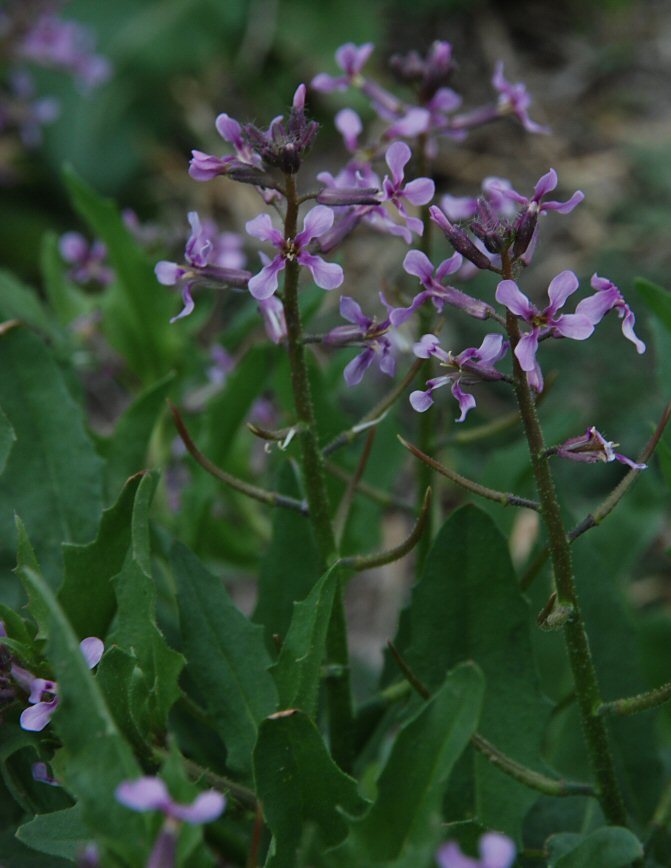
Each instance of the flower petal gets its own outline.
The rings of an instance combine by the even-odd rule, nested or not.
[[[646,344],[635,335],[634,331],[635,317],[632,311],[627,308],[627,312],[624,317],[622,324],[622,332],[624,336],[634,344],[638,353],[641,354],[645,352],[646,348]]]
[[[453,395],[458,402],[461,413],[459,417],[454,421],[459,422],[463,422],[470,410],[475,408],[476,404],[474,396],[469,393],[464,392],[461,388],[459,379],[455,379],[452,385],[451,391]]]
[[[160,261],[155,266],[154,271],[157,279],[162,285],[169,286],[174,286],[186,272],[184,268],[175,263],[167,261]]]
[[[211,822],[221,816],[226,806],[226,800],[223,795],[213,790],[209,790],[200,794],[191,805],[173,804],[170,815],[191,824],[199,824]]]
[[[506,354],[508,347],[507,342],[504,342],[503,336],[499,334],[487,334],[477,351],[480,363],[492,365],[498,361]]]
[[[411,151],[407,144],[399,141],[392,144],[387,150],[385,156],[386,161],[392,174],[392,177],[396,185],[400,185],[404,177],[404,168],[411,158]]]
[[[236,150],[242,147],[242,143],[241,125],[234,119],[225,113],[220,113],[215,120],[215,126],[220,136],[226,141],[234,145]]]
[[[421,177],[409,182],[404,188],[402,196],[414,205],[418,206],[427,204],[433,198],[435,191],[435,185],[434,181],[428,178]]]
[[[418,250],[410,250],[406,255],[402,264],[403,269],[409,274],[418,277],[424,286],[429,283],[433,275],[434,267],[426,254]]]
[[[558,181],[557,172],[551,168],[548,172],[539,179],[534,188],[534,201],[539,202],[543,197],[556,188]]]
[[[277,229],[273,227],[270,215],[262,213],[246,223],[245,227],[248,234],[260,240],[269,242],[276,247],[281,247],[284,240],[282,233]]]
[[[184,318],[192,313],[195,307],[195,303],[191,294],[192,282],[188,282],[183,286],[181,296],[182,294],[183,307],[181,311],[175,316],[171,318],[169,322],[172,324],[178,320]]]
[[[104,644],[101,639],[94,637],[86,637],[80,644],[81,651],[87,663],[89,669],[93,669],[100,661],[104,652]]]
[[[344,379],[349,387],[354,386],[360,383],[366,370],[370,367],[375,357],[374,351],[368,346],[352,360],[347,364],[343,372]]]
[[[436,858],[439,868],[482,868],[481,863],[463,854],[459,846],[456,842],[448,842],[442,845],[436,854]]]
[[[523,335],[515,348],[515,355],[519,362],[522,369],[526,372],[530,372],[535,369],[536,361],[536,354],[538,347],[538,341],[539,331],[535,327],[533,330]]]
[[[513,280],[508,279],[502,281],[498,284],[495,296],[497,301],[503,304],[513,313],[517,316],[529,321],[533,318],[536,312],[534,307],[529,300],[521,291],[517,285]]]
[[[24,710],[20,717],[20,724],[21,728],[27,731],[38,732],[42,731],[49,723],[53,714],[57,707],[59,701],[57,696],[49,702],[40,702]]]
[[[421,413],[426,411],[433,405],[434,401],[430,390],[425,391],[417,390],[410,393],[409,400],[411,405],[415,411]]]
[[[548,295],[551,303],[548,309],[553,313],[564,306],[567,300],[579,287],[579,282],[577,277],[571,270],[565,270],[553,278],[548,287]]]
[[[316,285],[325,290],[331,290],[337,288],[343,283],[344,277],[343,269],[337,264],[327,262],[320,257],[302,251],[297,257],[297,261],[309,270]]]
[[[587,317],[577,314],[570,314],[560,316],[552,323],[553,331],[558,333],[565,337],[577,340],[584,340],[590,337],[594,330],[594,326]]]
[[[361,118],[355,111],[349,108],[346,108],[339,111],[335,117],[335,125],[337,129],[343,137],[346,148],[350,151],[355,151],[358,143],[358,137],[361,133],[363,129]]]
[[[334,214],[332,210],[324,205],[316,205],[305,215],[303,223],[303,230],[296,235],[295,241],[298,246],[303,247],[307,245],[312,239],[317,238],[324,234],[333,226],[334,218]]]
[[[488,868],[509,868],[515,860],[516,852],[516,848],[514,842],[509,838],[499,833],[489,832],[482,836],[479,843],[479,849],[483,864]]]
[[[370,326],[372,321],[364,315],[360,306],[355,300],[350,297],[341,296],[340,301],[339,308],[341,316],[350,322],[359,325],[362,329],[367,330]]]
[[[165,812],[173,804],[163,779],[153,776],[146,776],[137,779],[124,781],[116,787],[115,796],[118,802],[135,811],[161,810]]]
[[[262,268],[261,271],[250,279],[248,284],[248,288],[252,296],[258,300],[265,300],[274,294],[278,287],[278,274],[286,267],[286,260],[280,256],[276,256],[270,263]]]

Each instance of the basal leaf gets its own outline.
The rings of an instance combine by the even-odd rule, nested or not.
[[[568,833],[552,836],[546,844],[549,853],[548,868],[626,868],[644,857],[643,846],[633,833],[627,829],[618,827],[609,827],[599,829],[586,836]]]
[[[0,402],[15,432],[16,439],[4,472],[0,492],[0,547],[15,551],[14,514],[20,514],[45,576],[53,588],[60,579],[62,561],[61,546],[62,542],[85,542],[94,535],[102,505],[101,490],[102,464],[86,432],[82,410],[73,400],[52,354],[37,336],[25,329],[15,329],[0,338]]]
[[[277,692],[273,679],[267,671],[271,661],[265,647],[262,629],[250,623],[231,601],[222,582],[214,577],[186,547],[176,543],[172,555],[172,564],[178,590],[178,602],[183,645],[189,673],[203,698],[210,714],[218,723],[218,731],[227,746],[229,765],[236,771],[249,773],[259,723],[277,708]]]
[[[19,827],[15,835],[21,842],[34,849],[44,853],[74,861],[90,840],[91,834],[83,819],[81,807],[77,804],[72,807],[50,813],[38,815],[30,821]]]
[[[146,705],[147,723],[152,730],[161,732],[164,728],[168,712],[180,693],[178,678],[184,663],[182,655],[170,648],[156,623],[155,604],[156,593],[151,571],[148,513],[158,480],[158,474],[154,472],[143,475],[137,490],[132,515],[131,548],[121,571],[114,579],[114,587],[117,599],[117,614],[109,640],[136,657],[146,681]]]
[[[485,674],[486,688],[479,732],[494,745],[517,761],[541,771],[546,771],[541,755],[541,743],[551,707],[541,692],[532,652],[529,605],[520,592],[505,540],[488,515],[474,506],[466,506],[452,514],[441,529],[428,555],[422,575],[413,592],[409,612],[410,645],[406,657],[414,672],[431,689],[438,687],[448,669],[465,660],[474,660]],[[476,813],[481,823],[519,838],[522,819],[537,797],[536,793],[507,777],[481,756],[475,755]]]
[[[466,662],[452,671],[439,689],[399,731],[378,782],[378,796],[371,809],[363,818],[353,821],[347,852],[355,853],[361,864],[378,864],[401,866],[422,865],[433,851],[441,835],[441,807],[449,776],[456,762],[466,747],[478,724],[485,686],[483,677],[477,666]]]
[[[335,593],[341,572],[335,565],[323,576],[304,600],[294,604],[294,614],[276,665],[270,669],[277,685],[280,708],[300,708],[311,717],[315,716],[322,664]]]
[[[274,715],[260,723],[258,740],[254,752],[254,775],[257,793],[263,804],[265,818],[274,838],[274,851],[265,863],[270,868],[294,868],[297,850],[304,830],[309,823],[317,827],[322,845],[329,847],[337,845],[347,834],[347,824],[342,811],[352,816],[361,813],[366,804],[358,794],[356,782],[341,771],[331,758],[320,734],[311,720],[302,711],[292,710]]]
[[[106,635],[116,610],[116,596],[111,579],[121,571],[131,542],[131,523],[135,499],[143,476],[139,474],[129,479],[115,504],[103,512],[96,538],[84,545],[66,544],[63,548],[65,574],[58,598],[76,633],[82,638],[91,635],[102,637]]]

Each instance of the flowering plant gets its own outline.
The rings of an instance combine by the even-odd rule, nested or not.
[[[17,569],[0,607],[0,708],[6,729],[4,781],[17,806],[16,838],[25,849],[91,866],[417,866],[507,868],[540,859],[557,866],[662,865],[669,856],[669,791],[662,781],[668,684],[645,674],[616,580],[657,530],[643,501],[660,504],[667,486],[653,463],[671,408],[624,429],[624,452],[597,429],[597,412],[581,389],[594,343],[612,324],[608,348],[635,365],[646,350],[625,285],[595,273],[588,289],[573,268],[541,270],[550,226],[568,220],[585,198],[580,190],[554,201],[560,178],[552,167],[518,191],[508,179],[489,176],[478,191],[445,188],[440,157],[486,124],[513,122],[529,135],[546,135],[523,84],[509,81],[501,62],[492,70],[490,102],[468,109],[452,86],[456,67],[451,44],[437,40],[427,51],[392,57],[399,92],[370,73],[374,45],[345,43],[336,53],[336,67],[296,86],[289,109],[264,126],[220,112],[212,124],[225,153],[192,150],[189,189],[243,191],[244,218],[225,228],[201,209],[186,212],[190,231],[183,251],[112,205],[73,173],[66,175],[74,205],[96,238],[69,231],[50,247],[48,300],[26,302],[20,289],[1,300],[0,466],[10,494]],[[354,623],[362,582],[380,582],[380,569],[402,563],[414,573],[406,607],[396,606],[377,658],[364,660]],[[112,432],[90,435],[73,383],[96,353],[136,393]],[[344,143],[344,165],[313,171],[322,131],[314,115],[354,91],[363,117],[351,107],[340,108],[334,124]],[[571,387],[555,405],[554,366],[559,366]],[[645,497],[632,509],[625,498],[640,477]],[[254,603],[239,602],[253,579]]]

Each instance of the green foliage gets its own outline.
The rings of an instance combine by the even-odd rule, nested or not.
[[[64,858],[73,861],[83,850],[90,837],[90,833],[82,817],[82,810],[78,804],[69,808],[37,816],[32,820],[19,827],[16,834],[17,838],[31,848],[50,855]]]
[[[341,842],[347,833],[347,824],[342,812],[354,815],[361,813],[365,806],[363,799],[358,795],[356,782],[340,770],[332,760],[314,723],[302,711],[290,710],[263,721],[259,728],[258,740],[254,750],[254,777],[258,795],[263,803],[265,819],[274,836],[270,854],[266,864],[267,868],[293,868],[296,864],[296,852],[309,823],[315,825],[323,846],[332,847]]]
[[[250,623],[231,601],[222,582],[209,573],[186,547],[176,544],[171,559],[177,587],[183,648],[188,664],[188,672],[203,698],[217,730],[226,744],[228,765],[237,772],[247,775],[251,772],[251,757],[260,721],[277,709],[277,691],[273,680],[267,670],[271,662],[264,644],[262,629]]]
[[[552,836],[548,842],[549,857],[548,868],[626,868],[644,857],[642,843],[626,828],[610,827],[599,829],[586,836],[577,834],[565,833]]]

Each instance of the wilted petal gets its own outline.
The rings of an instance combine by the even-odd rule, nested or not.
[[[172,804],[171,816],[175,817],[191,824],[199,824],[211,822],[221,816],[226,806],[226,798],[221,794],[213,790],[210,790],[199,795],[191,805]]]
[[[565,202],[552,201],[543,203],[540,210],[543,212],[551,211],[555,211],[561,214],[568,214],[579,204],[583,201],[585,197],[582,191],[578,190]]]
[[[86,637],[80,644],[80,648],[87,663],[89,669],[93,669],[100,661],[104,652],[104,643],[98,637]]]
[[[634,344],[638,353],[641,354],[645,352],[647,345],[634,334],[635,317],[632,311],[627,308],[627,311],[623,319],[622,326],[622,332],[624,336]]]
[[[551,303],[550,309],[553,313],[564,306],[566,300],[579,288],[579,282],[577,277],[571,270],[565,270],[553,278],[548,287],[548,295]]]
[[[42,731],[48,724],[54,712],[58,706],[58,697],[55,698],[49,702],[40,702],[25,709],[20,716],[20,724],[21,728],[27,731],[38,732]]]
[[[452,394],[458,402],[461,413],[459,417],[454,421],[459,422],[464,421],[468,412],[476,406],[476,402],[474,396],[468,393],[464,392],[461,388],[459,380],[458,379],[453,382],[451,390]]]
[[[162,779],[154,776],[146,776],[135,780],[124,781],[116,787],[115,796],[120,803],[133,810],[142,812],[150,810],[160,810],[164,812],[173,804],[166,786]]]
[[[338,287],[343,283],[344,275],[342,268],[338,265],[334,263],[328,263],[320,257],[302,251],[297,257],[297,261],[309,270],[316,285],[325,290],[331,290]]]
[[[183,304],[182,310],[175,316],[170,319],[171,324],[191,314],[196,306],[191,293],[192,283],[190,282],[184,285],[181,292]]]
[[[517,285],[513,280],[508,279],[502,281],[498,284],[495,296],[497,301],[505,305],[512,313],[526,320],[531,320],[536,312],[534,307],[529,300],[521,291]]]
[[[258,300],[265,300],[275,293],[279,285],[278,275],[286,267],[286,260],[280,256],[276,256],[268,265],[264,266],[261,271],[250,279],[248,284],[248,288],[252,296]]]

